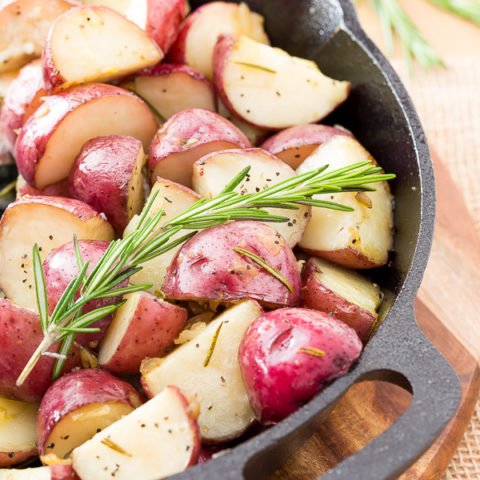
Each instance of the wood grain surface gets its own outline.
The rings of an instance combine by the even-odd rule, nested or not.
[[[428,337],[452,364],[460,378],[463,393],[461,403],[456,414],[434,444],[421,459],[402,475],[401,480],[429,480],[438,479],[447,467],[460,441],[471,417],[480,388],[480,372],[477,360],[462,344],[451,331],[462,324],[468,329],[469,323],[475,321],[480,307],[480,274],[477,269],[480,264],[480,249],[473,225],[460,193],[454,184],[444,164],[433,154],[436,174],[437,192],[437,221],[431,257],[415,306],[417,322]],[[410,404],[411,395],[399,387],[383,382],[363,382],[350,388],[327,420],[312,438],[272,476],[270,480],[310,480],[315,479],[364,446],[394,423]],[[454,307],[458,301],[469,301],[472,306],[472,319],[457,318]]]

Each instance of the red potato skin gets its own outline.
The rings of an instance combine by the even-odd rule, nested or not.
[[[307,309],[289,308],[272,311],[261,316],[250,325],[241,343],[239,350],[239,362],[251,406],[258,420],[263,424],[278,423],[311,399],[333,380],[345,374],[362,351],[362,343],[353,329],[341,322],[322,312]],[[324,351],[324,356],[320,357],[299,352],[300,347],[311,347]]]
[[[116,351],[109,361],[101,367],[115,373],[128,374],[138,373],[142,361],[147,357],[160,357],[164,356],[184,327],[188,315],[186,310],[158,299],[149,295],[142,295],[139,300],[133,318],[128,327],[123,338]]]
[[[52,313],[62,294],[72,279],[78,275],[79,271],[74,248],[73,242],[70,242],[52,251],[47,257],[43,263],[46,285],[47,298],[49,307],[49,314]],[[91,272],[109,246],[109,242],[84,240],[79,240],[78,242],[83,261],[90,261],[87,274]],[[100,331],[95,333],[78,333],[75,340],[80,344],[92,348],[102,339],[111,321],[112,315],[107,315],[91,325],[100,329]],[[121,299],[119,296],[112,298],[90,300],[83,308],[83,313],[87,313],[92,310],[118,303]],[[118,286],[126,286],[127,280]]]
[[[72,465],[57,465],[50,465],[51,476],[51,480],[82,480],[78,476],[73,469]]]
[[[15,149],[15,156],[20,173],[30,185],[35,186],[35,169],[45,152],[49,140],[56,128],[68,114],[83,104],[97,99],[105,95],[128,95],[141,100],[132,93],[115,86],[104,84],[88,84],[71,88],[46,98],[39,108],[36,114],[30,116],[19,133]],[[45,115],[39,115],[41,111],[45,111]]]
[[[85,369],[69,373],[58,380],[48,389],[41,401],[37,418],[37,426],[38,446],[40,455],[45,454],[46,441],[59,420],[74,411],[91,404],[114,402],[124,403],[135,408],[142,404],[144,400],[140,394],[128,383],[104,371],[96,369]]]
[[[168,269],[164,286],[164,292],[168,298],[185,299],[207,299],[234,302],[247,297],[257,300],[266,305],[299,306],[301,298],[301,281],[295,256],[281,235],[269,226],[254,221],[243,221],[229,223],[204,230],[184,244]],[[250,259],[234,251],[234,247],[240,247],[261,257],[283,275],[292,287],[293,293],[289,292],[286,286]]]
[[[251,148],[252,146],[245,134],[225,118],[214,112],[204,109],[190,109],[179,112],[171,117],[159,130],[155,136],[150,146],[148,168],[152,181],[156,178],[155,167],[165,158],[170,155],[187,151],[212,142],[223,142],[230,143],[232,148]],[[192,142],[192,138],[195,143],[184,143],[188,141]]]
[[[147,0],[147,16],[146,33],[154,40],[165,54],[174,43],[177,38],[183,21],[187,15],[187,4],[185,0]]]
[[[172,63],[185,64],[186,62],[185,51],[186,53],[186,43],[188,32],[189,30],[196,20],[196,19],[201,13],[204,9],[206,5],[203,5],[187,16],[185,20],[182,24],[176,38],[175,42],[171,46],[168,51],[166,57],[166,62]]]
[[[309,124],[296,126],[283,130],[267,139],[260,147],[271,153],[287,163],[291,166],[296,169],[303,161],[309,155],[319,146],[334,136],[338,135],[354,137],[351,133],[345,130],[325,125],[315,124]],[[292,165],[288,160],[293,154],[295,161],[295,165]],[[292,151],[296,149],[298,153]]]
[[[318,273],[318,268],[311,258],[306,265],[303,274],[303,306],[326,313],[343,322],[352,327],[362,341],[366,341],[368,337],[373,324],[376,320],[376,316],[357,305],[351,303],[333,291],[325,287],[316,277],[316,273]]]
[[[129,197],[128,184],[134,168],[139,150],[143,148],[141,141],[132,137],[113,135],[104,137],[99,137],[89,140],[83,147],[70,173],[69,182],[69,187],[72,197],[83,201],[106,215],[107,219],[118,233],[123,232],[129,220],[128,210],[127,206]]]
[[[25,182],[17,191],[17,198],[23,196],[27,195],[34,196],[48,196],[69,198],[71,197],[68,183],[68,179],[48,186],[42,189],[37,189],[31,186]]]
[[[30,358],[44,337],[38,315],[32,311],[18,307],[6,299],[0,299],[0,396],[27,402],[38,402],[52,383],[52,372],[55,359],[50,357],[42,356],[22,386],[16,386],[15,382]],[[78,348],[74,346],[69,354],[64,371],[67,372],[80,364],[80,356]],[[59,349],[57,345],[48,350],[54,352]]]
[[[0,452],[0,468],[10,467],[18,464],[32,457],[37,455],[37,448],[28,451],[12,452]]]
[[[25,114],[29,105],[39,91],[43,89],[43,80],[41,63],[37,60],[27,65],[21,69],[15,80],[11,83],[1,106],[0,115],[0,131],[3,135],[8,149],[13,153],[17,136],[16,130],[22,127]]]
[[[302,248],[303,251],[313,256],[317,256],[346,267],[354,269],[368,269],[381,267],[387,263],[376,263],[350,246],[346,248],[332,251],[313,250],[305,248]]]

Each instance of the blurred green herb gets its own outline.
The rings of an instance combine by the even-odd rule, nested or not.
[[[477,0],[428,0],[432,3],[439,7],[457,15],[476,24],[480,26],[480,2]]]

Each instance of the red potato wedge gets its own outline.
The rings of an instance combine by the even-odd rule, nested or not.
[[[152,395],[158,394],[166,385],[175,384],[188,395],[196,397],[200,404],[200,414],[198,421],[203,443],[221,442],[239,437],[253,422],[254,416],[249,404],[241,376],[240,368],[237,359],[239,345],[247,328],[262,312],[260,305],[255,301],[248,299],[225,311],[215,319],[193,339],[182,345],[163,359],[147,359],[142,365],[142,382],[146,390]],[[205,367],[207,357],[211,358]],[[212,345],[214,349],[210,356]]]
[[[354,271],[331,263],[322,259],[313,257],[307,262],[303,275],[303,306],[327,313],[345,323],[355,330],[361,340],[365,342],[377,318],[377,310],[382,300],[383,295],[378,285]]]
[[[235,148],[247,148],[251,147],[250,141],[240,130],[220,115],[204,109],[190,109],[178,113],[171,117],[156,134],[150,146],[148,168],[152,184],[158,176],[191,187],[193,163],[204,155],[217,151]]]
[[[164,223],[182,213],[201,198],[198,194],[183,185],[162,178],[158,178],[151,190],[149,199],[158,191],[157,196],[150,210],[149,214],[150,218],[163,209],[164,213],[157,226],[161,227]],[[142,270],[130,277],[129,281],[133,284],[152,284],[151,293],[162,290],[164,283],[167,269],[182,246],[180,245],[142,264]],[[128,235],[139,223],[140,216],[137,215],[132,218],[124,232],[124,236]],[[185,232],[181,232],[170,239],[180,238]]]
[[[9,205],[0,222],[0,287],[8,298],[20,306],[36,311],[37,307],[35,292],[32,259],[32,250],[35,243],[39,246],[42,262],[52,250],[72,240],[74,233],[80,239],[104,240],[108,241],[114,239],[114,231],[108,222],[102,218],[98,212],[81,201],[57,197],[31,196],[24,196]]]
[[[143,206],[145,198],[142,169],[147,160],[140,140],[132,137],[113,135],[112,136],[100,137],[90,140],[84,145],[70,173],[69,180],[69,187],[72,197],[83,201],[99,211],[104,213],[118,234],[122,233],[131,218],[140,212]]]
[[[0,467],[6,467],[15,465],[37,454],[36,439],[37,441],[36,428],[36,417],[38,408],[37,404],[21,402],[8,399],[0,398]]]
[[[43,89],[43,78],[40,60],[36,60],[22,68],[14,81],[10,84],[3,101],[0,112],[0,132],[4,137],[9,151],[13,152],[18,131],[22,127],[25,114],[28,107],[38,92]]]
[[[332,137],[337,135],[341,135],[353,137],[351,133],[344,129],[318,124],[309,124],[305,125],[300,125],[286,129],[272,136],[261,145],[262,148],[279,158],[294,169],[297,169],[302,162],[319,146]]]
[[[114,10],[100,6],[80,6],[72,9],[59,17],[51,26],[42,55],[42,63],[46,90],[50,92],[75,85],[92,82],[107,82],[156,64],[162,60],[163,52],[149,36],[136,25]]]
[[[213,54],[218,35],[224,33],[240,34],[267,45],[269,41],[263,27],[264,20],[262,16],[251,11],[244,2],[238,5],[221,1],[216,1],[202,6],[189,15],[183,25],[176,41],[168,52],[168,59],[173,63],[187,64],[203,73],[208,79],[213,80]]]
[[[300,299],[301,281],[295,256],[283,237],[271,227],[254,221],[242,221],[224,224],[204,230],[186,242],[181,248],[168,270],[163,289],[168,299],[181,299],[212,300],[226,302],[235,302],[247,297],[257,300],[268,306],[299,306]],[[291,288],[290,292],[285,284],[251,259],[237,252],[233,248],[240,248],[256,255],[282,275]]]
[[[52,371],[56,359],[43,355],[21,387],[16,385],[16,380],[44,337],[38,315],[32,311],[18,307],[8,300],[0,299],[0,361],[0,397],[15,399],[26,402],[38,402],[52,382]],[[70,352],[64,371],[67,372],[80,364],[80,357],[78,349],[75,345]],[[49,351],[55,353],[58,349],[58,345],[54,345]]]
[[[230,35],[220,35],[214,51],[214,83],[221,98],[228,109],[244,121],[263,128],[274,130],[319,121],[345,100],[350,90],[350,83],[346,81],[338,81],[323,75],[314,62],[291,56],[279,48],[274,48],[255,41],[245,36]]]
[[[196,420],[198,409],[195,403],[190,404],[178,388],[169,385],[162,392],[128,415],[97,434],[90,440],[73,451],[73,468],[82,479],[97,480],[113,477],[117,480],[148,479],[161,478],[181,472],[196,463],[200,447],[200,438]]]
[[[0,73],[18,69],[32,59],[40,56],[51,25],[56,18],[77,4],[76,2],[65,0],[16,0],[12,1],[6,0],[0,6],[0,24],[2,28],[0,36]]]
[[[384,265],[388,260],[388,254],[392,247],[393,234],[392,197],[389,186],[385,181],[374,185],[376,191],[372,192],[332,194],[325,198],[354,208],[354,212],[343,212],[315,207],[312,210],[312,216],[299,246],[306,252],[354,269],[374,268]],[[345,136],[336,136],[327,141],[303,162],[297,170],[298,175],[328,164],[330,170],[341,168],[362,161],[369,161],[375,165],[375,160],[355,139]]]
[[[218,113],[224,117],[240,129],[247,137],[254,146],[258,146],[267,138],[270,132],[269,131],[245,122],[234,115],[230,112],[220,99],[218,99]]]
[[[36,196],[53,196],[58,197],[71,198],[68,182],[68,179],[59,182],[54,184],[49,185],[43,189],[37,189],[29,185],[21,175],[18,175],[16,183],[16,192],[17,198],[27,195]]]
[[[198,192],[201,196],[209,198],[218,195],[223,189],[243,168],[250,166],[251,168],[245,180],[236,188],[236,192],[254,193],[265,189],[279,182],[295,176],[295,171],[285,163],[262,149],[255,148],[243,150],[229,150],[210,154],[201,158],[194,163],[192,181],[194,190]],[[309,221],[311,210],[310,206],[299,206],[298,210],[274,209],[264,209],[273,214],[286,217],[288,221],[281,223],[269,224],[281,234],[288,244],[292,248],[299,242]]]
[[[144,149],[146,152],[158,127],[155,118],[146,104],[137,95],[120,88],[103,84],[91,84],[73,88],[47,97],[39,108],[25,123],[17,139],[15,156],[20,173],[30,185],[40,189],[67,178],[71,168],[83,145],[89,140],[99,136],[116,135],[131,136],[142,141]]]
[[[125,296],[126,302],[116,313],[100,346],[98,360],[100,365],[111,372],[125,374],[133,374],[138,372],[142,361],[147,357],[164,356],[168,349],[174,345],[174,341],[183,329],[188,316],[186,310],[164,301],[144,292],[138,292]]]
[[[46,258],[43,263],[44,272],[49,313],[52,314],[54,309],[68,285],[78,275],[79,270],[73,242],[68,242],[53,250]],[[79,240],[78,243],[83,262],[90,261],[87,271],[87,275],[91,272],[100,260],[107,249],[110,243],[106,241],[90,240]],[[76,336],[76,342],[81,345],[94,349],[104,336],[112,320],[112,316],[108,315],[96,321],[92,326],[101,330],[99,332],[89,333],[78,333]],[[112,297],[114,298],[96,299],[92,300],[83,307],[83,313],[87,313],[93,309],[109,306],[120,302],[121,297]],[[125,287],[129,282],[125,281],[118,286],[118,288]]]
[[[135,76],[121,84],[122,88],[133,91],[155,108],[159,115],[166,120],[180,111],[195,108],[199,108],[216,111],[216,94],[210,81],[201,73],[186,65],[170,64],[163,64],[138,72]]]
[[[70,373],[60,378],[48,389],[41,401],[37,418],[37,425],[38,447],[40,455],[54,454],[60,458],[68,458],[74,448],[90,439],[93,435],[134,410],[143,403],[143,398],[130,384],[102,370],[86,369]]]
[[[324,313],[306,309],[288,308],[269,312],[256,319],[249,327],[241,343],[239,351],[239,363],[251,406],[258,420],[263,424],[269,424],[281,421],[311,399],[333,380],[345,374],[362,351],[362,343],[352,328]]]

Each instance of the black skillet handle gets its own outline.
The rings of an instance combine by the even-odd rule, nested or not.
[[[412,404],[396,423],[358,452],[321,477],[322,480],[356,480],[395,479],[411,465],[429,448],[456,410],[461,396],[461,391],[456,373],[440,352],[436,349],[424,335],[414,321],[414,312],[404,312],[408,318],[398,316],[383,325],[373,343],[372,348],[367,347],[362,358],[362,373],[358,380],[374,379],[390,381],[410,390],[413,394]]]

